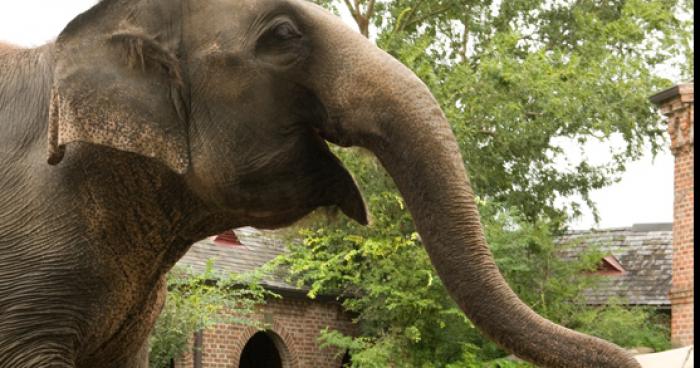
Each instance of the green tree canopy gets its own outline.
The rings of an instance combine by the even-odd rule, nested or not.
[[[664,128],[647,96],[670,85],[671,81],[653,74],[663,64],[682,69],[686,78],[692,77],[692,21],[680,19],[683,14],[692,13],[693,2],[668,0],[566,1],[384,0],[321,0],[321,4],[332,9],[347,7],[364,35],[376,30],[376,43],[407,65],[427,84],[442,106],[458,139],[476,193],[481,197],[498,201],[519,209],[529,220],[543,215],[551,219],[580,214],[580,204],[570,199],[579,196],[595,211],[588,193],[617,181],[630,160],[638,159],[648,146],[654,154],[665,146]],[[569,163],[562,142],[584,143],[590,140],[607,142],[614,136],[623,138],[625,146],[612,148],[609,162],[593,165],[584,160]],[[557,206],[557,199],[564,199],[564,205]]]

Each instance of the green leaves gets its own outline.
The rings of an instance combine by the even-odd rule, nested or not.
[[[576,315],[575,323],[580,331],[612,341],[622,346],[635,347],[643,346],[652,348],[656,351],[663,351],[671,348],[669,336],[670,318],[666,315],[654,311],[650,308],[642,307],[625,308],[619,302],[612,300],[606,308],[589,308]],[[634,328],[621,328],[621,326],[634,326]]]
[[[290,279],[311,287],[310,297],[320,294],[338,295],[344,307],[354,315],[361,334],[353,338],[332,330],[322,332],[321,344],[350,350],[354,367],[408,366],[413,367],[526,367],[526,364],[500,359],[506,354],[482,335],[449,298],[440,279],[435,273],[415,231],[405,231],[396,225],[405,214],[405,210],[379,193],[380,202],[370,202],[372,210],[383,210],[379,217],[394,218],[394,224],[377,223],[365,228],[343,221],[327,223],[320,221],[300,231],[304,242],[289,242],[289,252],[274,262],[290,271]],[[485,234],[499,268],[512,288],[523,300],[540,314],[560,324],[599,336],[624,346],[647,345],[661,350],[669,345],[668,331],[657,315],[648,310],[626,309],[614,304],[608,307],[588,307],[582,291],[596,286],[600,279],[589,272],[595,270],[603,256],[596,248],[590,248],[572,260],[561,259],[560,253],[566,248],[577,244],[561,245],[554,243],[552,222],[547,220],[529,221],[515,209],[510,209],[496,202],[479,199]],[[361,172],[360,183],[366,178]],[[615,333],[624,328],[625,333]]]
[[[457,136],[477,194],[516,207],[531,220],[543,215],[554,219],[579,215],[575,199],[564,200],[564,206],[558,205],[555,199],[580,197],[587,203],[589,192],[613,183],[624,169],[624,163],[639,158],[646,144],[655,152],[666,145],[663,127],[647,97],[672,83],[654,74],[657,66],[692,52],[687,46],[692,38],[692,25],[679,19],[681,4],[674,1],[555,2],[531,1],[505,2],[447,1],[387,1],[378,32],[377,43],[412,69],[428,86],[441,104]],[[614,136],[623,136],[626,145],[614,148],[608,161],[578,171],[579,161],[564,165],[566,156],[553,142],[562,140],[585,143],[589,138],[611,143]]]
[[[204,271],[199,273],[187,269],[175,268],[167,275],[168,294],[163,308],[149,339],[149,366],[157,368],[170,366],[170,360],[181,356],[189,347],[188,343],[196,331],[202,330],[217,324],[229,323],[262,327],[261,322],[250,318],[256,305],[264,303],[265,298],[277,296],[258,284],[261,274],[237,275],[232,274],[224,275],[214,272],[213,261],[209,260]]]

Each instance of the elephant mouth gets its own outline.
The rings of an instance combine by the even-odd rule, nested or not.
[[[251,213],[247,213],[246,216],[248,219],[248,225],[261,229],[276,229],[290,226],[307,215],[312,212],[315,208],[308,207],[303,209],[297,208],[291,208],[286,210],[266,211],[258,211]]]
[[[336,173],[335,174],[335,183],[326,187],[330,192],[325,197],[330,199],[330,203],[325,203],[320,206],[326,208],[327,213],[332,213],[338,209],[347,216],[362,225],[368,225],[368,215],[365,202],[355,180],[334,154],[328,152],[334,161]]]
[[[297,167],[298,171],[294,179],[288,179],[287,184],[279,185],[279,179],[259,180],[252,182],[241,183],[244,188],[255,188],[266,193],[265,206],[260,206],[261,196],[255,195],[242,201],[240,197],[235,202],[240,205],[239,209],[246,208],[244,216],[252,226],[263,228],[277,228],[291,225],[316,210],[331,217],[340,212],[362,225],[368,225],[368,214],[365,202],[358,186],[352,176],[336,156],[332,154],[324,143],[321,151],[314,154],[313,164],[305,165],[304,169]]]
[[[363,225],[368,224],[368,217],[366,212],[360,212],[360,206],[356,205],[352,206],[336,204],[329,204],[331,205],[311,206],[303,208],[292,208],[284,210],[270,211],[264,211],[247,214],[251,226],[262,229],[276,229],[290,226],[301,220],[310,214],[316,212],[331,220],[336,219],[337,214],[341,212],[355,221]],[[362,203],[362,209],[364,209],[364,201]]]
[[[330,175],[333,177],[330,182],[315,189],[311,195],[314,200],[307,201],[305,205],[297,206],[277,214],[289,216],[291,221],[285,226],[297,221],[303,217],[316,210],[330,218],[334,218],[337,213],[341,212],[351,219],[362,225],[366,225],[369,223],[366,205],[359,188],[351,175],[339,161],[335,159],[337,164],[333,165],[336,172]]]

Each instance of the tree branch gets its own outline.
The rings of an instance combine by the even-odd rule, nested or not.
[[[370,0],[367,8],[366,15],[365,15],[367,20],[369,21],[371,18],[373,14],[374,10],[375,0]]]
[[[450,6],[445,6],[434,11],[417,18],[416,19],[406,23],[407,26],[410,25],[421,22],[424,20],[434,16],[445,12],[450,9]]]
[[[353,6],[350,2],[349,0],[344,0],[345,3],[348,9],[353,17],[354,18],[356,18],[357,11],[355,10]]]
[[[461,55],[460,55],[463,63],[467,63],[467,59],[468,37],[469,33],[468,20],[468,15],[465,15],[464,19],[463,20],[464,29],[462,41],[462,46]],[[468,7],[465,13],[466,14],[470,13],[469,12],[469,8]]]

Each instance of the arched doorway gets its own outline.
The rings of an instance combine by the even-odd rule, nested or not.
[[[240,357],[239,368],[284,368],[282,357],[282,353],[278,349],[273,336],[266,332],[261,331],[254,334],[248,341],[244,347]]]
[[[342,358],[341,363],[341,368],[349,368],[351,365],[351,358],[349,350],[346,350]]]

